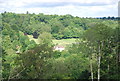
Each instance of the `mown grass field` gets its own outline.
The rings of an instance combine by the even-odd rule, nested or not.
[[[73,42],[74,44],[76,39],[74,38],[70,38],[72,39],[63,39],[59,40],[53,39],[52,42],[53,40],[53,44],[62,45],[60,46],[65,46],[66,48],[67,45],[71,45]],[[28,36],[30,40],[34,40],[38,45],[39,43],[38,39],[34,39],[32,35],[28,35]]]
[[[53,42],[55,44],[57,44],[63,46],[71,45],[73,42],[74,44],[76,39],[74,38],[70,38],[72,39],[64,39],[58,40],[54,39]]]

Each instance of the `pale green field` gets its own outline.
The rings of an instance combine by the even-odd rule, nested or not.
[[[65,46],[69,45],[76,42],[74,41],[77,40],[73,38],[71,39],[65,39],[57,40],[53,40],[53,43],[56,44],[63,46]]]
[[[53,44],[55,44],[63,46],[71,45],[73,42],[74,44],[76,39],[74,38],[70,38],[72,39],[63,39],[59,40],[53,39],[52,42],[53,40]],[[38,39],[35,39],[31,36],[33,35],[28,35],[28,36],[30,40],[34,40],[38,45],[39,43]]]

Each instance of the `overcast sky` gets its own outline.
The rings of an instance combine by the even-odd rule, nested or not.
[[[70,14],[74,16],[85,17],[95,17],[112,16],[118,16],[118,1],[120,0],[0,0],[0,13],[5,11],[9,12],[22,13],[26,13],[26,11],[30,11],[28,12],[33,13],[39,14],[37,13],[52,14],[56,14],[61,15]]]

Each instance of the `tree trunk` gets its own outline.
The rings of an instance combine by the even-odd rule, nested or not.
[[[99,48],[98,61],[98,81],[100,81],[100,70],[101,58],[101,53],[100,55],[101,51],[100,46],[99,44]]]
[[[90,64],[91,76],[92,81],[93,81],[93,70],[92,61],[91,63],[92,59],[91,57],[90,59]]]
[[[99,54],[98,61],[98,81],[100,81],[100,66],[101,60],[101,56]]]

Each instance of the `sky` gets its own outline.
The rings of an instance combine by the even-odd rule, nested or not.
[[[120,0],[0,0],[0,13],[3,13],[4,11],[18,13],[26,13],[28,11],[30,13],[34,13],[38,14],[41,13],[53,15],[55,14],[60,15],[64,15],[69,14],[74,16],[85,17],[101,17],[116,16],[117,18],[118,14],[118,1]]]

